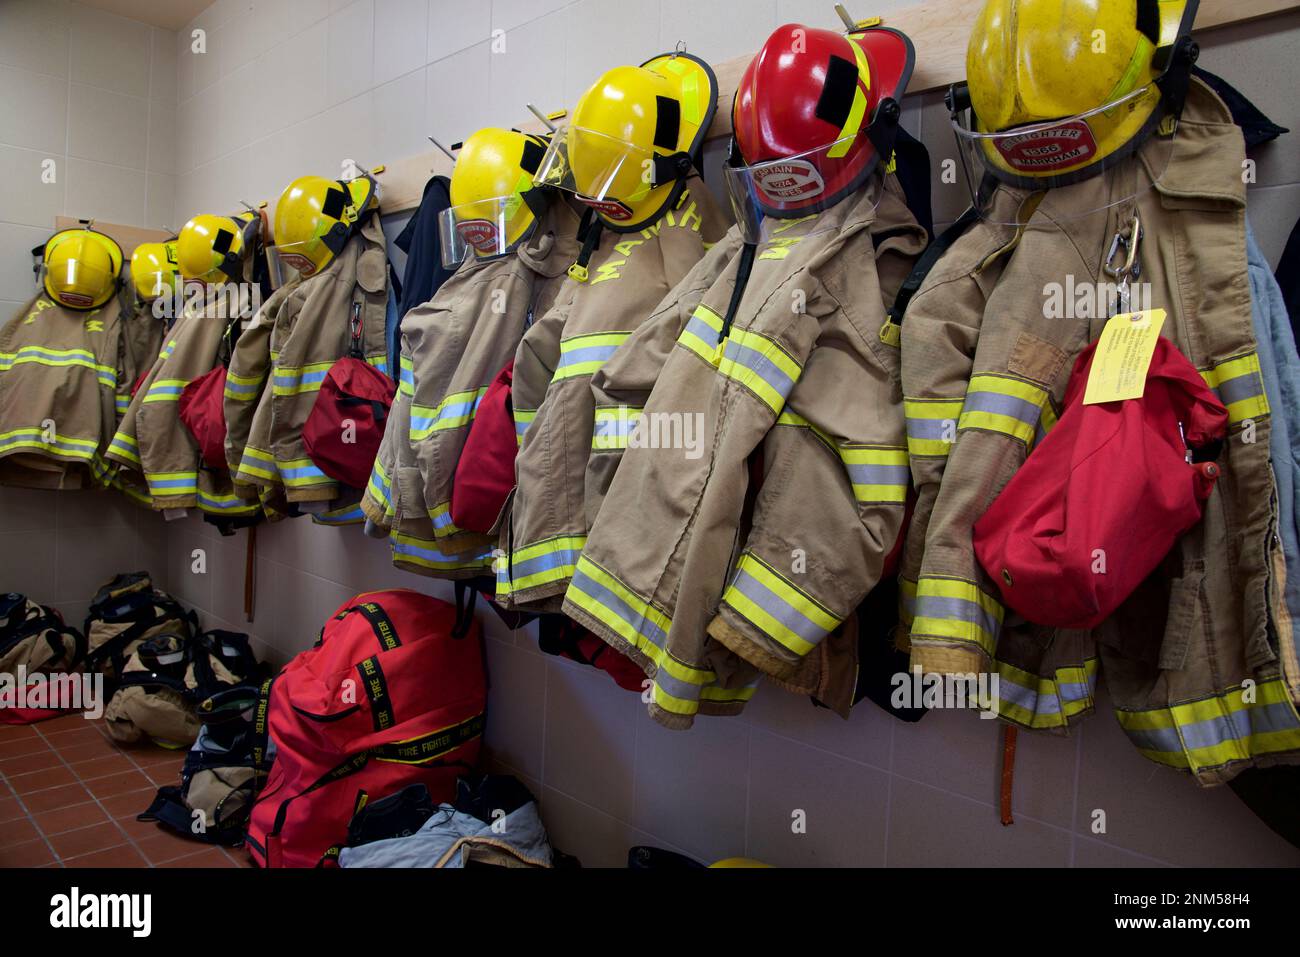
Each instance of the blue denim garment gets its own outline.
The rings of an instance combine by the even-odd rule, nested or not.
[[[1247,224],[1247,248],[1248,272],[1252,295],[1252,316],[1258,343],[1257,349],[1271,414],[1270,451],[1278,495],[1278,528],[1288,572],[1285,593],[1287,607],[1293,619],[1300,619],[1300,534],[1296,522],[1300,509],[1300,363],[1290,322],[1281,291],[1251,229]]]

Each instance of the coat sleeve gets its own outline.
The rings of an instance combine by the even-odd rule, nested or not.
[[[414,373],[414,391],[410,412],[409,439],[418,464],[426,510],[438,540],[463,533],[451,521],[450,507],[454,475],[480,403],[493,379],[514,355],[524,329],[533,293],[534,273],[514,258],[481,266],[469,280],[441,290],[427,306],[409,315],[403,327],[416,318],[414,333],[409,337]]]
[[[814,695],[843,714],[850,708],[856,679],[856,655],[826,654],[845,645],[827,643],[877,583],[902,530],[910,482],[901,401],[898,349],[879,340],[884,317],[882,293],[868,250],[843,250],[821,287],[819,329],[814,348],[802,360],[803,370],[762,446],[762,483],[755,500],[751,530],[743,541],[709,633],[756,667],[794,690]]]

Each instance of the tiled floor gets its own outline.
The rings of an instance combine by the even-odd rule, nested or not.
[[[178,783],[183,753],[146,745],[122,747],[110,739],[100,722],[71,715],[27,726],[0,725],[0,867],[218,867],[251,866],[242,849],[228,850],[179,837],[152,823],[138,822],[135,816],[149,806],[159,786]]]

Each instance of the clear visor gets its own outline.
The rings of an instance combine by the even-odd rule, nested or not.
[[[855,134],[819,148],[789,157],[741,167],[724,166],[724,179],[734,215],[744,241],[750,243],[763,243],[787,232],[795,220],[804,221],[847,197],[846,190],[856,176],[843,160],[862,134]],[[881,177],[873,175],[865,188],[870,190],[872,205],[878,204],[881,193]],[[806,235],[815,227],[804,225],[802,235]]]
[[[1079,219],[1124,203],[1155,186],[1168,168],[1174,146],[1177,125],[1169,118],[1161,123],[1160,91],[1153,83],[1087,113],[991,133],[980,132],[972,128],[973,111],[966,109],[952,119],[958,152],[973,205],[988,222],[1018,225],[1021,204],[1008,201],[1005,186],[1020,191],[1037,191],[1077,185],[1066,201],[1053,199],[1052,206],[1054,219]]]
[[[269,276],[273,289],[278,289],[291,282],[314,275],[318,268],[317,261],[325,247],[320,239],[303,242],[276,245],[265,247]]]
[[[114,277],[110,271],[76,260],[70,259],[55,265],[43,264],[41,268],[41,282],[65,305],[83,308],[91,307],[112,288]]]
[[[535,178],[536,184],[553,186],[571,192],[577,200],[616,222],[631,219],[633,215],[632,205],[645,199],[654,188],[654,152],[599,132],[579,127],[570,127],[553,136]]]
[[[520,238],[513,235],[526,204],[521,194],[516,193],[451,207],[439,213],[439,232],[442,263],[445,269],[453,269],[467,259],[489,259],[504,255],[510,250],[512,240]]]

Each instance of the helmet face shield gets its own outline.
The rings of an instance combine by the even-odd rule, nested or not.
[[[531,213],[522,194],[517,192],[512,195],[495,197],[451,207],[439,213],[439,234],[443,268],[452,269],[467,259],[476,260],[489,259],[505,255],[531,223]]]
[[[656,187],[654,180],[655,152],[598,131],[570,125],[563,133],[554,136],[537,174],[537,183],[557,187],[573,194],[576,199],[616,223],[630,221],[634,215],[633,207],[647,199]]]
[[[1160,90],[1152,83],[1089,112],[993,132],[981,131],[973,110],[966,108],[954,113],[951,121],[966,182],[974,207],[989,221],[1015,225],[1015,218],[1007,219],[1011,205],[992,202],[998,184],[1031,191],[1046,190],[1077,184],[1110,169],[1117,172],[1101,187],[1079,194],[1083,201],[1062,204],[1068,218],[1081,218],[1130,200],[1159,182],[1169,165],[1177,134],[1177,123],[1161,124]],[[1104,144],[1115,141],[1117,129],[1124,129],[1125,147],[1107,150]]]
[[[733,212],[745,242],[760,243],[768,240],[784,221],[812,216],[844,198],[828,188],[828,181],[842,172],[840,159],[865,132],[861,132],[841,139],[822,147],[792,156],[744,166],[724,166],[724,177]],[[879,177],[872,177],[865,186],[877,204],[881,194]]]

